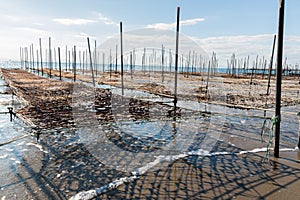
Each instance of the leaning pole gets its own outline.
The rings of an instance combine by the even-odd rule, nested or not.
[[[277,59],[276,80],[276,98],[275,119],[275,142],[274,153],[274,157],[279,158],[279,153],[280,135],[280,131],[281,111],[281,94],[282,74],[282,66],[283,50],[283,46],[284,26],[284,5],[285,1],[283,0],[279,0],[279,12],[278,33],[278,40]]]

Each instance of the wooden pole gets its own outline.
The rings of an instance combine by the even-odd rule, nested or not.
[[[50,74],[50,78],[52,78],[51,69],[52,71],[52,63],[51,50],[51,37],[49,37],[49,62]]]
[[[71,55],[71,53],[69,49],[68,51],[68,71],[70,71]]]
[[[82,72],[84,75],[85,67],[85,51],[83,51],[83,61],[82,68]]]
[[[81,51],[79,51],[79,71],[82,70],[82,66],[81,57]]]
[[[31,46],[32,52],[31,50],[32,56],[32,64],[33,70],[32,68],[33,72],[35,72],[35,68],[34,57],[34,48],[32,43]]]
[[[74,82],[76,82],[76,46],[74,46],[74,52],[73,57],[74,61],[73,59],[73,64],[74,78]]]
[[[275,139],[274,156],[279,159],[279,153],[280,135],[280,131],[281,111],[281,93],[282,73],[282,66],[283,50],[283,46],[284,26],[284,7],[285,1],[283,0],[279,0],[279,16],[278,37],[278,41],[277,56],[277,60],[276,81],[276,98],[275,119]]]
[[[95,68],[94,66],[95,70],[95,76],[97,77],[98,72],[97,71],[98,67],[96,66],[98,65],[97,62],[97,53],[96,48],[97,50],[97,46],[96,39],[94,44],[95,44],[94,60],[94,64]]]
[[[38,62],[39,54],[37,49],[36,52],[37,60],[36,58],[37,69],[38,75],[39,73],[39,60]]]
[[[116,61],[115,66],[115,73],[117,73],[117,55],[118,57],[117,53],[118,45],[116,45],[116,56],[115,63]]]
[[[61,77],[61,69],[62,71],[61,66],[61,62],[60,51],[60,47],[58,47],[58,55],[59,69],[59,76],[60,80],[62,80]]]
[[[57,65],[56,54],[56,50],[57,49],[53,48],[54,60],[54,69],[58,70],[57,69]]]
[[[144,73],[145,76],[146,69],[145,65],[146,57],[146,48],[144,48],[144,50],[142,60],[142,69]]]
[[[270,93],[270,81],[272,73],[273,60],[274,52],[276,41],[276,35],[274,35],[274,38],[272,51],[270,63],[268,77],[267,93],[266,95],[269,95]]]
[[[132,51],[130,51],[130,65],[131,77],[132,80],[132,75],[133,71],[132,73],[133,69],[133,58]]]
[[[110,79],[112,75],[112,73],[111,75],[112,71],[112,61],[111,50],[110,48],[110,54],[109,61],[109,65]]]
[[[103,51],[102,58],[103,63],[102,67],[102,71],[104,74],[105,70],[105,53]]]
[[[87,38],[88,46],[90,61],[90,68],[92,75],[92,79],[93,85],[95,88],[95,82],[93,69],[92,62],[92,56],[90,46],[90,42],[88,36]]]
[[[178,63],[178,55],[179,39],[179,30],[180,14],[180,7],[177,7],[177,19],[176,36],[176,45],[175,62],[175,85],[174,89],[175,87],[174,96],[174,110],[176,114],[177,98],[177,79]]]
[[[67,44],[66,46],[66,50],[65,54],[66,52],[65,61],[65,71],[67,71],[67,67],[68,63],[67,65],[68,61],[68,53]]]
[[[208,66],[207,76],[206,87],[206,93],[208,93],[208,88],[209,80],[211,65],[211,61],[209,61]]]
[[[29,67],[28,64],[29,66],[28,61],[28,49],[29,48],[25,47],[25,68],[27,71]]]
[[[124,95],[124,85],[123,70],[123,45],[122,30],[122,22],[120,22],[120,37],[121,53],[121,74],[122,90],[122,95]],[[117,57],[116,59],[116,67],[117,65]],[[117,48],[116,51],[117,53]]]
[[[22,48],[21,46],[19,50],[21,51],[19,51],[20,55],[20,63],[22,67]]]
[[[162,73],[161,71],[162,75],[162,84],[164,81],[164,47],[162,44],[162,58],[161,62],[162,61],[161,69]]]

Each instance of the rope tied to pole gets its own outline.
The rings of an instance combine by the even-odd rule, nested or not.
[[[261,142],[264,142],[263,137],[264,134],[268,135],[267,136],[267,148],[265,156],[263,160],[263,162],[267,159],[269,162],[270,151],[274,136],[274,128],[277,122],[278,122],[280,118],[279,116],[275,116],[270,119],[266,118],[265,117],[261,130],[261,135],[260,133],[261,138]],[[270,120],[271,123],[269,127],[267,125],[267,120]]]

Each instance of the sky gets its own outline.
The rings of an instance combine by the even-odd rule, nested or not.
[[[20,47],[29,47],[32,43],[37,50],[41,37],[43,47],[47,49],[49,36],[53,47],[65,48],[66,45],[70,47],[75,46],[82,50],[87,48],[87,36],[92,41],[96,40],[100,49],[109,40],[119,34],[121,20],[124,32],[132,32],[149,28],[152,30],[175,31],[177,7],[180,7],[180,33],[193,41],[200,48],[210,56],[215,51],[218,59],[224,65],[234,52],[237,58],[243,58],[249,55],[253,60],[258,55],[269,59],[271,55],[274,34],[278,33],[278,0],[148,0],[30,0],[0,0],[0,60],[20,60]],[[286,0],[285,9],[284,55],[287,59],[288,63],[294,65],[300,63],[300,28],[299,24],[300,14],[300,0]],[[143,39],[134,39],[141,43]],[[145,42],[145,47],[152,45]],[[156,41],[155,35],[152,40]]]

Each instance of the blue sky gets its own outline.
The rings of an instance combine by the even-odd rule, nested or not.
[[[257,55],[270,57],[272,47],[273,35],[277,33],[278,11],[278,0],[152,0],[44,0],[0,0],[0,22],[1,26],[0,33],[0,60],[19,59],[19,48],[28,46],[32,43],[37,47],[39,38],[42,38],[43,46],[47,46],[47,38],[52,37],[54,47],[69,45],[68,46],[76,45],[80,49],[87,48],[86,39],[87,35],[92,39],[96,39],[99,45],[119,32],[119,22],[123,21],[123,31],[131,31],[149,27],[158,29],[160,28],[174,30],[174,23],[176,19],[176,7],[180,5],[181,11],[180,18],[182,22],[180,32],[193,40],[204,50],[209,54],[215,51],[221,63],[225,63],[226,59],[230,59],[230,55],[234,53],[240,58],[249,55],[253,58]],[[285,54],[288,58],[289,63],[295,64],[300,62],[300,28],[298,20],[300,16],[300,0],[286,0],[285,31]]]

